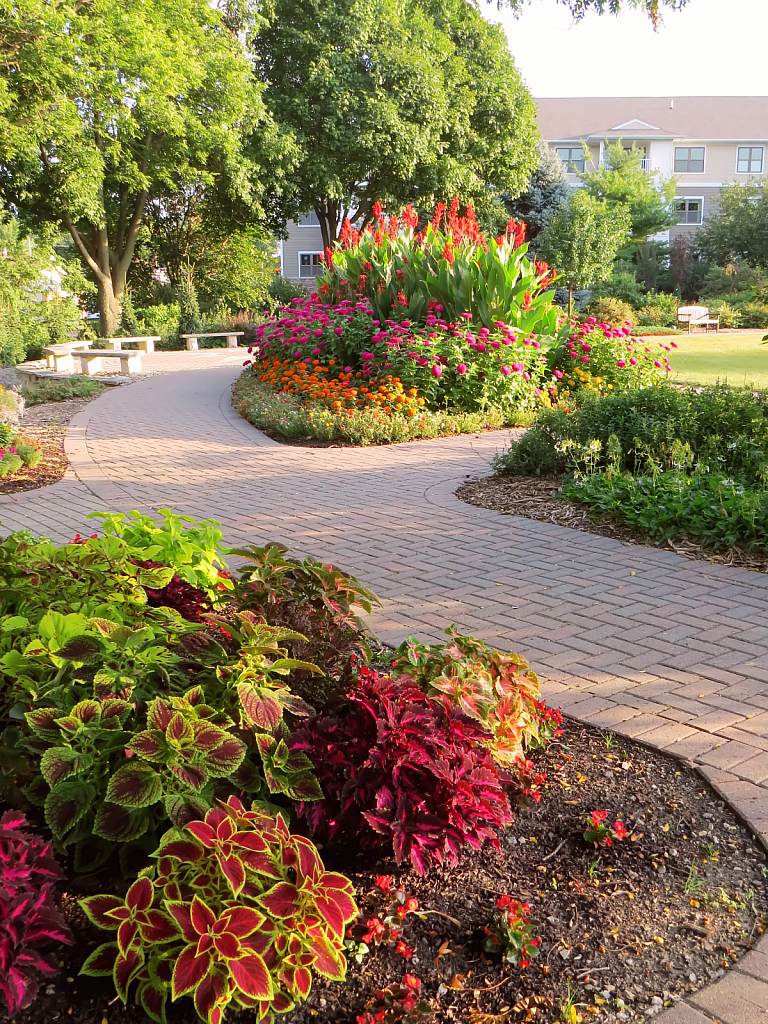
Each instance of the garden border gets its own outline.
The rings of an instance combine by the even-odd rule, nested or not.
[[[657,1016],[663,1024],[711,1024],[720,1020],[725,1024],[768,1024],[768,934],[760,940],[755,949],[749,952],[721,978]],[[114,500],[133,507],[129,493],[105,475],[89,451],[86,434],[90,420],[107,396],[107,391],[74,417],[65,436],[65,449],[70,465],[64,479],[51,487],[41,489],[40,493],[73,484],[74,478],[101,502],[110,507]],[[768,817],[762,818],[754,813],[768,798],[765,788],[750,783],[729,772],[694,762],[694,766],[741,820],[751,828],[764,847],[768,846]],[[642,735],[633,735],[619,722],[592,721],[596,712],[579,717],[578,704],[593,696],[561,684],[548,687],[544,679],[544,694],[555,704],[569,691],[578,699],[565,702],[565,711],[570,717],[587,724],[603,726],[657,751],[676,756],[668,747],[642,740]],[[233,427],[237,416],[236,430],[256,446],[287,447],[266,437],[240,417],[229,404],[230,383],[222,390],[219,407],[223,417]],[[455,476],[448,476],[426,488],[423,494],[429,503],[469,516],[473,514],[452,494],[458,482]],[[721,579],[732,571],[725,567],[712,567],[713,575]],[[717,735],[700,730],[702,737]],[[748,581],[761,590],[758,580]],[[677,723],[659,720],[670,727]],[[647,731],[655,731],[652,723]],[[762,588],[768,588],[767,579]]]

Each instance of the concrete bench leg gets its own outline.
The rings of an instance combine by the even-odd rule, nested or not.
[[[98,357],[82,357],[80,358],[82,374],[89,376],[94,375],[102,371],[102,360]]]
[[[114,339],[108,339],[107,342],[107,348],[112,351],[121,351],[122,341]]]
[[[155,345],[154,341],[150,340],[139,342],[139,350],[145,352],[149,354],[155,352]]]
[[[198,350],[198,337],[188,337],[186,340],[186,346],[188,351]]]
[[[226,335],[227,345],[228,348],[238,348],[238,339],[237,335]]]
[[[72,354],[59,355],[54,354],[48,356],[48,366],[56,372],[75,372],[74,360]]]
[[[121,368],[121,372],[127,375],[135,373],[141,372],[141,358],[139,353],[134,353],[126,352],[122,357],[120,361]]]

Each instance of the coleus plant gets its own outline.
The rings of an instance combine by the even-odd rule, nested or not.
[[[258,1018],[272,1020],[275,1013],[285,1013],[310,993],[313,970],[332,980],[344,980],[347,962],[342,951],[345,926],[358,915],[351,882],[340,874],[326,871],[314,845],[306,838],[291,835],[282,819],[256,810],[248,811],[232,796],[226,803],[209,811],[203,819],[169,831],[154,855],[155,865],[145,870],[122,900],[110,895],[93,896],[80,902],[90,920],[100,928],[117,932],[115,939],[96,948],[80,972],[91,976],[112,975],[118,996],[126,1003],[132,983],[136,982],[135,999],[153,1021],[164,1022],[168,995],[174,1000],[189,994],[200,1017],[210,1024],[220,1024],[227,1009],[256,1009]]]
[[[325,798],[313,804],[301,803],[298,808],[314,833],[330,843],[356,837],[364,849],[391,845],[398,865],[407,859],[421,875],[436,863],[457,864],[465,845],[479,850],[487,839],[498,849],[495,829],[513,821],[505,786],[511,779],[488,754],[489,734],[453,704],[447,695],[428,696],[408,678],[393,679],[361,666],[357,683],[350,691],[348,713],[338,717],[315,716],[291,735],[290,747],[306,754],[314,765]]]
[[[51,844],[22,828],[27,821],[22,813],[10,811],[0,816],[0,991],[10,1016],[31,1004],[38,992],[38,974],[51,976],[58,969],[55,954],[41,951],[39,947],[50,943],[71,944],[72,936],[56,905],[54,885],[63,875],[51,851]]]
[[[408,676],[429,694],[445,694],[467,715],[481,723],[489,733],[488,749],[499,764],[510,767],[523,760],[527,747],[544,745],[547,736],[540,709],[538,678],[521,656],[488,649],[480,640],[462,635],[453,626],[447,631],[451,642],[443,645],[426,645],[409,636],[391,657],[392,674],[398,677]]]

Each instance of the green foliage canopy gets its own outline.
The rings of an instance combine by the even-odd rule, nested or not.
[[[100,0],[84,4],[71,0],[8,0],[0,5],[0,183],[0,194],[31,222],[60,222],[69,232],[98,286],[102,334],[113,334],[120,317],[120,300],[148,201],[158,188],[172,186],[179,176],[193,179],[200,170],[215,175],[225,172],[232,184],[232,199],[253,204],[259,201],[251,165],[243,154],[242,133],[253,131],[264,115],[261,100],[236,28],[208,0],[146,0],[142,3]]]
[[[752,178],[746,185],[735,183],[722,189],[720,195],[720,213],[706,220],[696,236],[695,247],[700,256],[707,261],[723,267],[734,260],[746,262],[755,267],[768,269],[768,189],[764,182]]]
[[[582,188],[574,191],[566,204],[561,207],[539,237],[539,246],[548,262],[561,273],[569,291],[569,314],[572,307],[572,291],[576,288],[586,288],[594,282],[609,278],[618,249],[630,233],[631,220],[628,208],[621,203],[610,205],[605,201],[597,199]]]
[[[673,207],[676,191],[676,179],[672,177],[662,179],[649,175],[642,167],[642,151],[634,146],[627,151],[619,140],[605,147],[604,162],[598,169],[581,173],[580,177],[588,194],[599,200],[604,200],[611,204],[623,204],[628,208],[631,221],[631,229],[629,250],[633,251],[650,236],[666,230],[674,224],[676,219]]]
[[[305,0],[300,6],[292,0],[275,0],[272,21],[251,40],[257,76],[265,84],[265,100],[280,129],[293,136],[299,152],[297,162],[274,206],[276,224],[312,207],[318,214],[326,246],[337,240],[344,216],[369,221],[375,199],[394,208],[411,201],[424,209],[455,194],[473,202],[481,218],[488,206],[499,207],[490,188],[515,195],[524,189],[536,164],[535,108],[509,53],[501,27],[490,25],[468,0]]]

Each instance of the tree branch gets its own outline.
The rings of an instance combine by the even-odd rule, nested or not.
[[[62,215],[62,221],[69,232],[82,256],[89,267],[100,280],[104,280],[105,276],[89,252],[80,233],[72,221],[70,216],[65,210]]]

